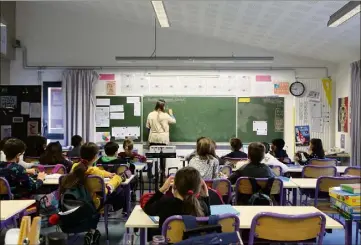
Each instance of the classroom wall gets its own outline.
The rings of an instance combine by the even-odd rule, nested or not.
[[[341,150],[348,152],[352,151],[351,150],[351,143],[350,132],[345,133],[341,132],[338,132],[338,109],[337,105],[338,101],[338,98],[349,97],[349,102],[350,104],[351,88],[351,69],[350,64],[353,62],[346,62],[338,65],[337,70],[336,68],[335,78],[337,82],[335,84],[335,103],[334,110],[335,132],[335,146],[340,148],[341,146],[340,140],[341,138],[341,134],[345,134],[345,148]],[[349,130],[347,131],[350,131],[350,126],[349,124]]]
[[[5,23],[7,28],[7,51],[6,56],[1,55],[1,58],[5,58],[7,60],[13,60],[15,57],[15,49],[13,48],[13,44],[15,40],[16,32],[16,2],[14,1],[0,1],[0,14],[1,22]]]
[[[0,85],[9,85],[10,83],[10,62],[9,60],[1,59],[0,64]]]

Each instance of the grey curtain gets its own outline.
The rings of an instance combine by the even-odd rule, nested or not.
[[[76,134],[82,136],[85,142],[94,141],[95,123],[95,97],[94,88],[98,78],[97,72],[90,70],[67,70],[63,72],[62,85],[65,98],[64,100],[65,114],[65,144],[70,145],[72,136]]]
[[[361,83],[360,79],[361,75],[361,62],[360,60],[351,64],[351,148],[351,164],[355,166],[357,165],[360,166],[361,162],[361,104],[360,100],[361,94]]]

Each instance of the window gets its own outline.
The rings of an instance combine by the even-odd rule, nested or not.
[[[64,139],[64,118],[63,95],[62,91],[61,82],[43,82],[43,118],[44,132],[44,136],[51,140],[60,140]]]

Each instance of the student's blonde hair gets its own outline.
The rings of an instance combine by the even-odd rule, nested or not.
[[[208,160],[213,158],[215,153],[215,144],[211,139],[206,137],[201,139],[197,142],[197,154],[201,160]]]
[[[126,150],[131,150],[129,151],[133,150],[134,143],[133,142],[131,139],[128,139],[126,138],[123,143],[123,149]]]

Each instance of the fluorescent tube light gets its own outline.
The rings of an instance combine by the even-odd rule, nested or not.
[[[163,2],[164,1],[152,1],[152,4],[157,17],[159,23],[162,28],[165,28],[170,27],[169,21],[167,16]]]
[[[7,26],[3,23],[0,23],[0,27],[5,27]]]
[[[132,63],[156,63],[160,62],[182,64],[180,63],[195,64],[225,64],[248,63],[271,63],[274,61],[274,57],[216,57],[165,57],[161,57],[115,57],[116,61],[119,63],[127,64]]]
[[[359,13],[360,13],[361,9],[361,2],[359,1],[351,1],[345,5],[340,9],[338,11],[331,15],[329,20],[327,24],[328,27],[336,27],[347,21],[354,16]]]

